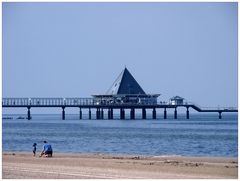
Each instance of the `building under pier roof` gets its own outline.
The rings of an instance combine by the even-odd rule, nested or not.
[[[132,104],[130,103],[139,104],[157,104],[157,97],[161,95],[159,94],[146,94],[139,84],[138,83],[131,74],[126,67],[125,68],[120,74],[109,89],[107,90],[106,94],[98,95],[93,95],[94,99],[94,101],[100,104]]]
[[[183,105],[184,103],[184,98],[183,98],[179,96],[175,96],[170,99],[170,104],[173,105]]]

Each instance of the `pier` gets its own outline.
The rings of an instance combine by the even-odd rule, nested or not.
[[[174,109],[174,119],[177,119],[178,116],[177,111],[178,108],[182,107],[186,108],[186,119],[190,119],[190,108],[198,112],[214,112],[218,114],[219,119],[222,119],[222,113],[231,112],[238,112],[237,108],[233,107],[229,107],[219,108],[221,107],[213,108],[202,108],[194,104],[185,102],[185,103],[178,105],[173,105],[169,103],[143,103],[145,102],[139,103],[131,103],[133,102],[126,103],[122,103],[100,102],[93,98],[2,98],[2,108],[27,108],[27,119],[31,120],[31,108],[39,108],[44,107],[49,108],[53,107],[62,109],[62,119],[65,120],[65,108],[75,107],[79,108],[79,119],[83,119],[82,114],[82,110],[84,109],[88,110],[88,119],[93,119],[92,112],[96,110],[96,119],[114,119],[114,112],[120,112],[120,119],[124,120],[126,116],[125,110],[130,110],[130,119],[135,120],[135,111],[140,109],[142,114],[141,119],[157,119],[157,114],[158,110],[163,109],[164,111],[164,119],[167,119],[167,110]],[[146,110],[152,110],[152,117],[147,118]],[[107,112],[107,117],[103,117],[105,112]]]
[[[96,112],[96,119],[105,119],[104,112],[107,112],[107,116],[106,119],[115,119],[114,112],[118,111],[120,114],[120,119],[124,120],[126,118],[125,113],[126,110],[130,110],[130,119],[135,120],[135,111],[140,109],[142,114],[141,119],[157,119],[157,110],[162,109],[164,110],[164,119],[167,119],[167,110],[174,109],[174,119],[177,119],[178,116],[177,111],[178,108],[182,107],[186,108],[186,119],[190,119],[189,107],[198,112],[214,112],[218,113],[219,119],[222,119],[222,113],[227,112],[238,112],[237,108],[231,107],[219,108],[202,108],[192,103],[183,100],[186,100],[179,96],[175,96],[170,99],[169,102],[158,102],[157,99],[161,94],[146,94],[144,91],[131,74],[126,67],[124,69],[110,87],[105,94],[94,95],[90,98],[2,98],[2,108],[8,108],[27,107],[27,119],[31,119],[31,108],[50,107],[56,107],[62,109],[62,119],[65,120],[65,108],[70,107],[79,107],[79,119],[83,119],[82,112],[83,108],[88,110],[88,119],[92,119],[92,111]],[[147,110],[151,110],[152,114],[151,118],[147,118]]]

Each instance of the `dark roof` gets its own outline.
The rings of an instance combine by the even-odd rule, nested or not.
[[[170,99],[172,100],[182,100],[185,99],[179,96],[175,96]]]
[[[161,95],[159,94],[125,94],[113,95],[109,95],[103,94],[105,95],[92,95],[93,97],[98,98],[105,98],[120,97],[146,97],[144,98],[157,97]]]
[[[141,87],[134,78],[128,70],[126,67],[120,74],[117,78],[113,84],[108,90],[106,93],[108,95],[125,94],[145,94],[145,93]]]

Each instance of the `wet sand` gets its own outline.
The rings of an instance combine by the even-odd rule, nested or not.
[[[122,155],[88,154],[71,154],[55,153],[52,158],[37,157],[33,157],[31,153],[14,152],[14,153],[5,152],[2,156],[3,161],[2,164],[3,170],[2,177],[6,179],[56,179],[61,178],[72,179],[85,179],[89,178],[96,179],[133,179],[135,178],[140,179],[149,178],[147,179],[162,178],[189,178],[193,179],[198,178],[227,178],[238,179],[238,162],[237,158],[201,157],[159,156],[138,156],[134,155],[130,156]]]

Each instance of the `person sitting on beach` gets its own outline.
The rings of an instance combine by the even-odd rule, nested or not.
[[[33,145],[33,155],[35,158],[36,154],[36,148],[37,144],[35,142]]]
[[[51,144],[47,143],[47,141],[44,141],[43,149],[39,157],[42,157],[43,155],[47,157],[52,157],[52,154],[53,152]]]

